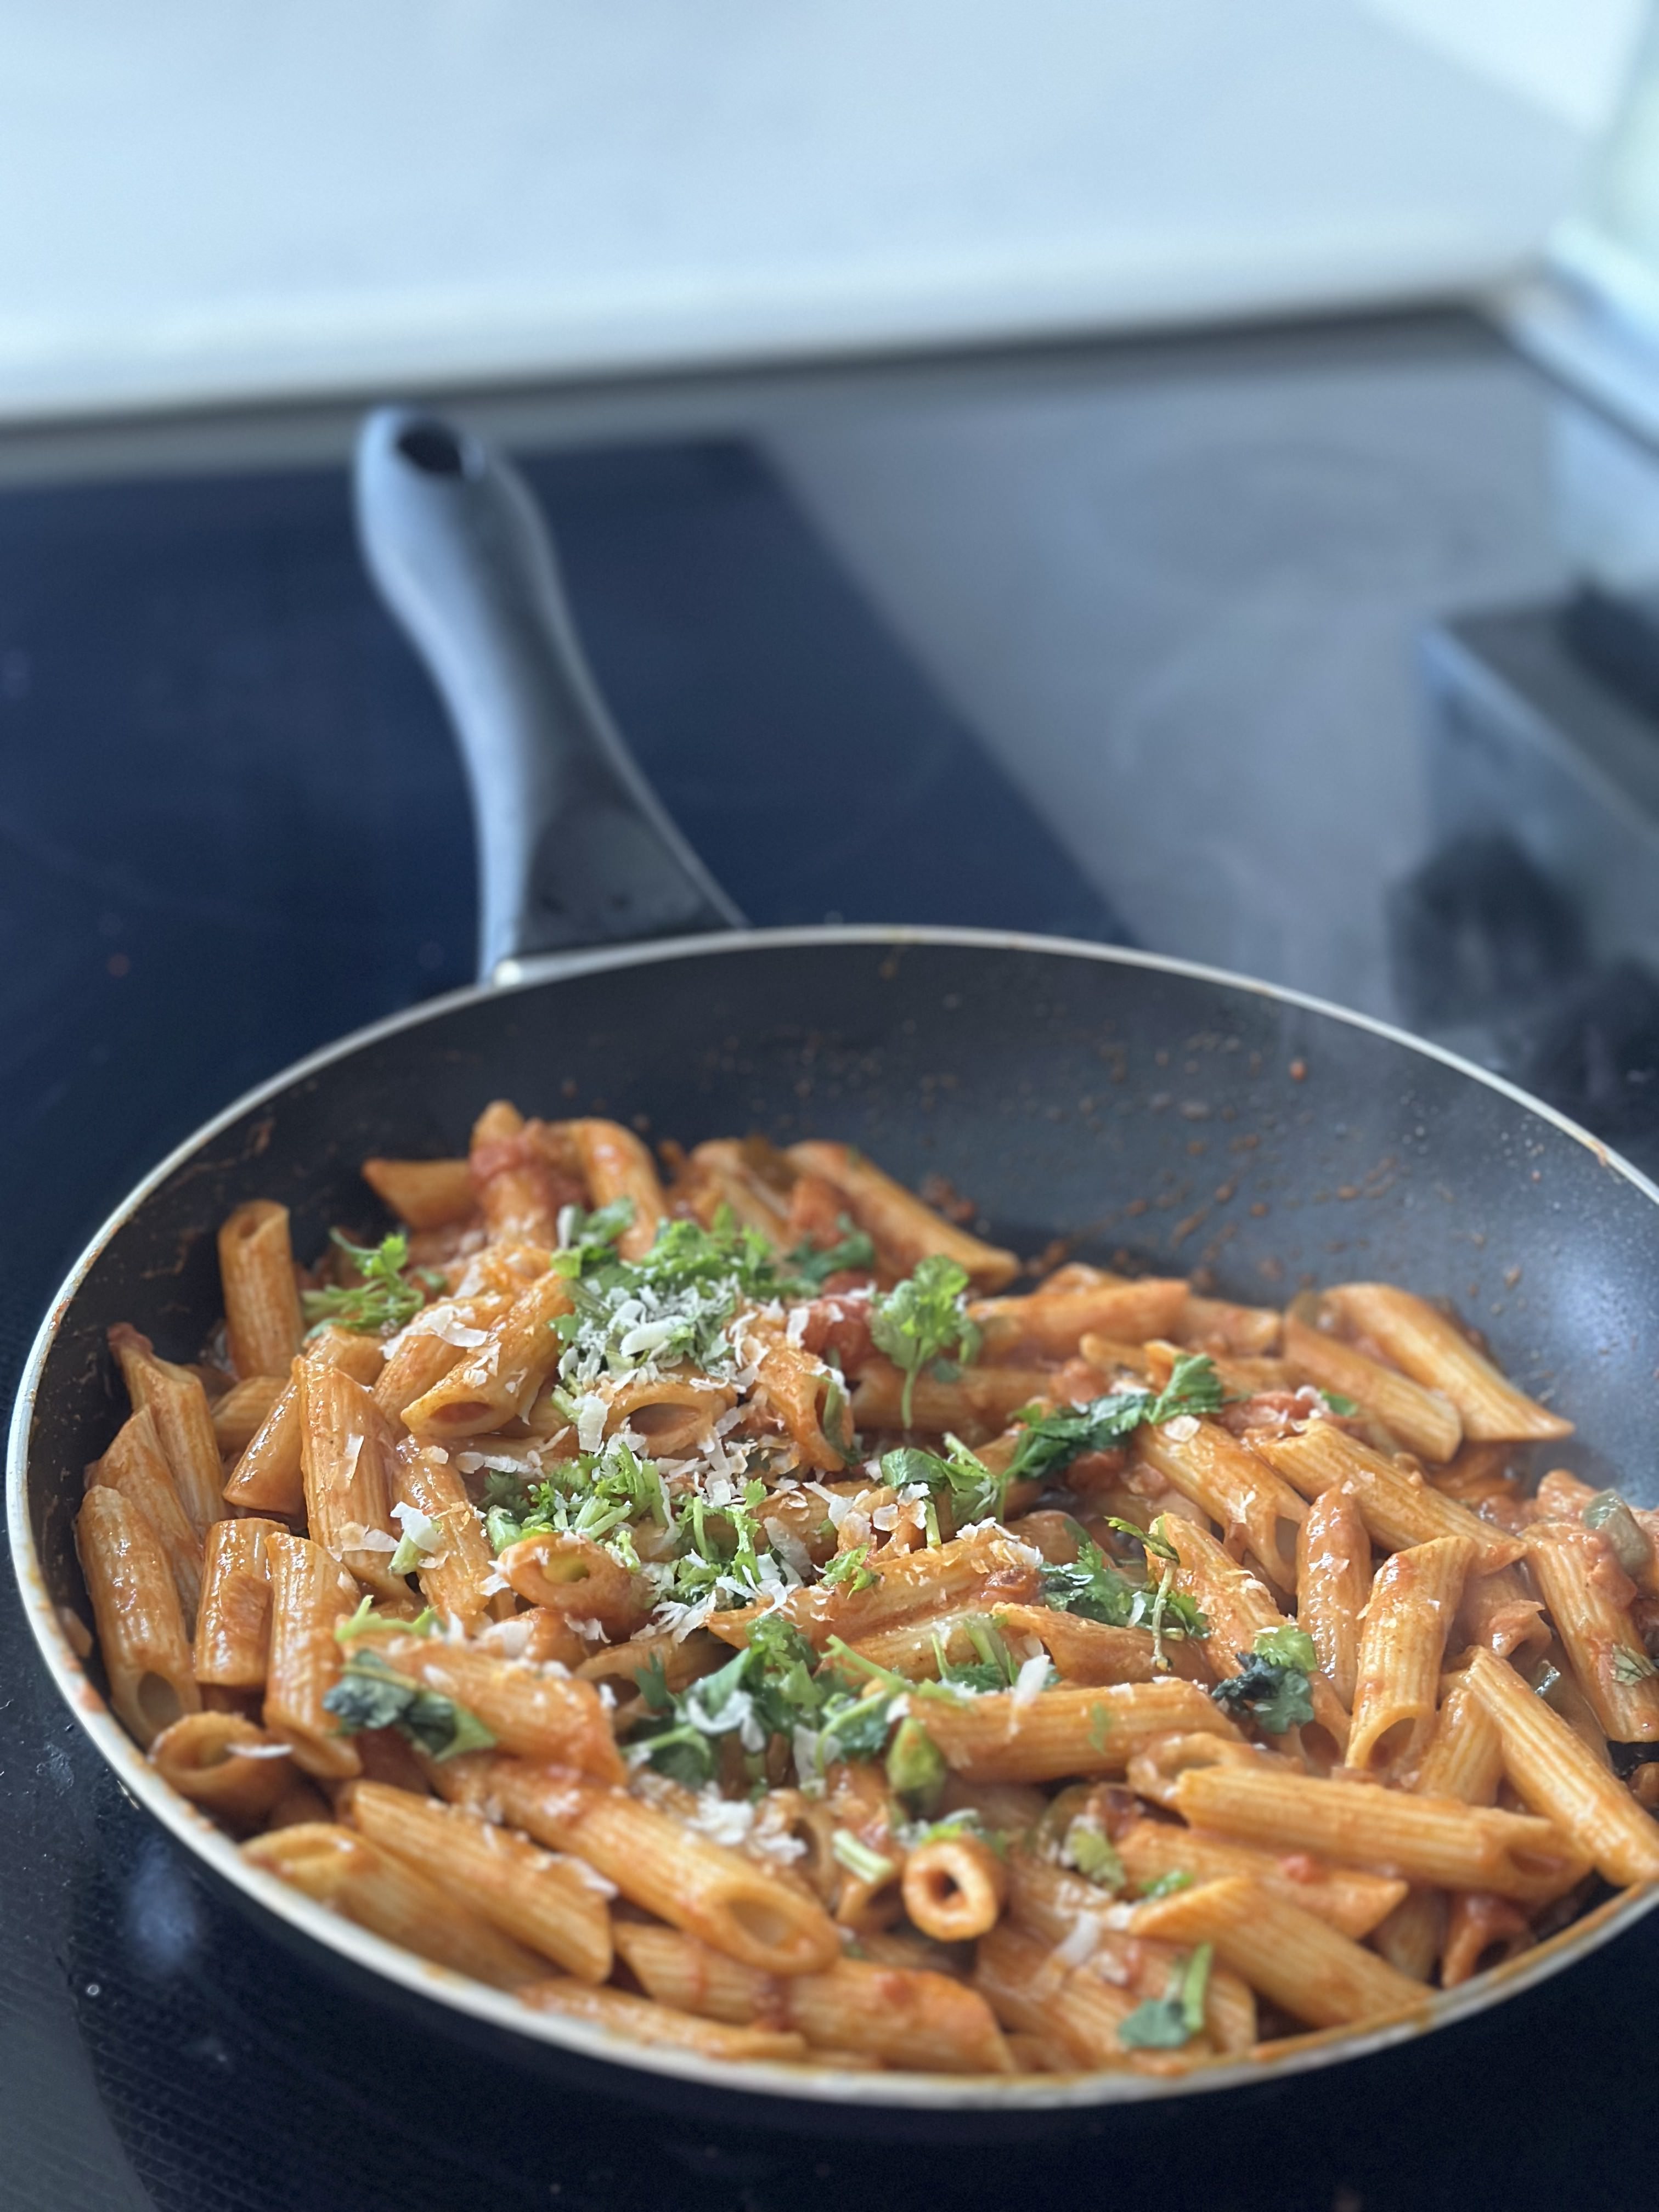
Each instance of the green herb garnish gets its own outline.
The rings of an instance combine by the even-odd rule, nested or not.
[[[391,1727],[440,1762],[463,1753],[490,1748],[497,1739],[468,1709],[403,1675],[371,1650],[350,1651],[338,1680],[323,1695],[322,1706],[336,1718],[339,1735]]]
[[[1216,1412],[1225,1400],[1211,1358],[1200,1353],[1178,1356],[1165,1389],[1158,1394],[1138,1389],[1115,1391],[1085,1406],[1039,1414],[1029,1410],[1020,1417],[1024,1424],[1008,1469],[1007,1480],[1042,1480],[1059,1474],[1081,1455],[1116,1448],[1141,1425],[1158,1425],[1176,1418]]]
[[[914,1384],[925,1366],[953,1352],[963,1364],[973,1361],[980,1345],[980,1331],[966,1313],[965,1299],[969,1280],[963,1268],[943,1255],[932,1254],[918,1262],[913,1274],[871,1302],[871,1335],[877,1347],[889,1357],[905,1376],[901,1407],[902,1425],[910,1426]]]
[[[1121,2022],[1117,2032],[1120,2043],[1128,2048],[1179,2049],[1200,2033],[1205,2026],[1205,2002],[1214,1946],[1206,1942],[1199,1946],[1184,1965],[1173,1972],[1164,1998],[1145,2000]]]
[[[1257,1632],[1252,1654],[1239,1654],[1241,1672],[1218,1683],[1210,1692],[1214,1701],[1236,1715],[1247,1714],[1265,1733],[1281,1735],[1291,1728],[1311,1723],[1315,1717],[1310,1694],[1311,1677],[1317,1670],[1317,1655],[1311,1640],[1302,1630],[1289,1624]]]
[[[423,1307],[428,1291],[443,1288],[443,1277],[422,1270],[416,1281],[408,1278],[409,1240],[402,1231],[388,1235],[377,1248],[357,1247],[337,1230],[331,1232],[331,1242],[352,1261],[363,1279],[355,1285],[305,1291],[301,1295],[302,1312],[312,1336],[331,1323],[356,1333],[389,1335],[406,1326]]]

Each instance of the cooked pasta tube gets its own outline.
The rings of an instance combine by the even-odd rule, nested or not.
[[[1372,1945],[1390,1966],[1408,1979],[1425,1985],[1433,1979],[1445,1937],[1449,1893],[1435,1888],[1412,1887],[1401,1904],[1381,1923],[1371,1937]]]
[[[302,1471],[309,1535],[361,1582],[398,1602],[408,1600],[408,1583],[388,1565],[398,1542],[389,1514],[395,1462],[395,1437],[390,1424],[368,1391],[334,1366],[302,1365],[300,1378]]]
[[[859,1429],[896,1430],[904,1425],[915,1433],[1000,1431],[1006,1428],[1017,1413],[1052,1392],[1055,1378],[1052,1370],[1022,1366],[971,1366],[962,1369],[954,1381],[944,1381],[925,1369],[915,1379],[908,1425],[902,1422],[904,1376],[891,1362],[878,1357],[861,1366],[853,1395],[853,1415]]]
[[[1170,1513],[1161,1524],[1165,1539],[1178,1555],[1177,1583],[1194,1596],[1210,1624],[1205,1656],[1218,1675],[1229,1678],[1243,1671],[1261,1634],[1290,1626],[1262,1583],[1234,1561],[1214,1539],[1192,1522]],[[1328,1741],[1328,1757],[1340,1757],[1348,1739],[1349,1717],[1328,1680],[1321,1671],[1308,1678],[1315,1726]]]
[[[1549,1521],[1534,1524],[1526,1532],[1527,1565],[1547,1606],[1578,1685],[1605,1735],[1614,1741],[1646,1742],[1659,1738],[1659,1673],[1650,1658],[1630,1610],[1635,1591],[1602,1536],[1575,1522]]]
[[[695,1187],[691,1202],[707,1227],[720,1205],[727,1206],[739,1225],[758,1231],[775,1249],[785,1249],[792,1241],[787,1234],[788,1191],[775,1188],[745,1157],[745,1146],[734,1139],[711,1139],[694,1146],[690,1157]]]
[[[1364,1613],[1372,1580],[1370,1540],[1358,1508],[1346,1492],[1333,1486],[1310,1501],[1297,1538],[1297,1624],[1311,1637],[1323,1670],[1341,1701],[1352,1710],[1357,1684]]]
[[[1417,1471],[1366,1446],[1328,1420],[1314,1419],[1304,1430],[1274,1437],[1256,1431],[1252,1446],[1304,1497],[1313,1498],[1336,1484],[1349,1490],[1375,1542],[1389,1550],[1403,1549],[1444,1536],[1463,1536],[1474,1544],[1480,1573],[1511,1564],[1522,1553],[1520,1542],[1431,1487]]]
[[[562,1182],[556,1182],[555,1163],[538,1140],[540,1133],[509,1102],[496,1100],[487,1106],[475,1121],[470,1139],[469,1169],[475,1194],[491,1239],[519,1238],[550,1250],[556,1243],[558,1211],[567,1195]],[[574,1174],[574,1148],[570,1148],[568,1198],[580,1194]]]
[[[593,1685],[523,1662],[495,1657],[475,1645],[441,1638],[392,1632],[375,1636],[374,1653],[395,1669],[465,1708],[480,1721],[504,1750],[527,1759],[551,1761],[606,1780],[619,1778],[623,1771],[605,1706]]]
[[[208,1535],[193,1651],[193,1669],[198,1682],[228,1690],[259,1690],[266,1681],[270,1634],[271,1589],[267,1547],[270,1538],[287,1534],[278,1522],[253,1516],[216,1522]]]
[[[1484,1889],[1528,1901],[1559,1895],[1582,1876],[1588,1859],[1562,1830],[1542,1819],[1418,1796],[1371,1784],[1315,1778],[1290,1770],[1227,1764],[1186,1769],[1175,1782],[1170,1796],[1174,1807],[1191,1825],[1281,1850],[1303,1849],[1433,1887]]]
[[[1423,1751],[1434,1730],[1442,1659],[1466,1575],[1473,1560],[1473,1548],[1463,1538],[1441,1538],[1395,1553],[1378,1569],[1370,1594],[1360,1648],[1357,1687],[1345,1764],[1352,1770],[1373,1770],[1411,1759]]]
[[[1324,1330],[1309,1326],[1291,1314],[1285,1322],[1285,1357],[1299,1379],[1352,1400],[1410,1450],[1429,1462],[1444,1462],[1454,1457],[1462,1439],[1462,1425],[1456,1407],[1443,1392],[1425,1389]]]
[[[733,2027],[689,2014],[610,1987],[596,1988],[580,1982],[552,1978],[517,1992],[523,2002],[537,2009],[583,2020],[610,2031],[629,2043],[681,2048],[705,2056],[735,2062],[796,2062],[808,2055],[805,2039],[798,2033],[757,2027]]]
[[[490,1798],[504,1819],[544,1844],[574,1853],[613,1882],[625,1898],[719,1950],[765,1972],[787,1975],[823,1972],[838,1959],[841,1947],[834,1924],[816,1899],[729,1848],[712,1843],[684,1823],[621,1790],[601,1785],[568,1771],[504,1758],[491,1762],[486,1782]]]
[[[927,1841],[907,1853],[900,1881],[904,1908],[913,1924],[923,1934],[943,1943],[974,1940],[996,1923],[1007,1893],[1007,1874],[1001,1859],[983,1839],[965,1832]]]
[[[337,1368],[360,1384],[374,1384],[380,1373],[381,1352],[379,1340],[331,1326],[308,1339],[303,1356],[289,1364],[287,1381],[222,1489],[226,1503],[245,1510],[299,1517],[305,1510],[302,1466],[303,1419],[300,1399],[300,1378],[307,1367],[321,1364]]]
[[[501,1930],[584,1982],[602,1983],[612,1970],[612,1940],[606,1886],[578,1861],[560,1857],[465,1808],[366,1780],[350,1785],[348,1810],[352,1824],[375,1844],[416,1867],[447,1894],[457,1897]]]
[[[846,1389],[840,1376],[820,1358],[788,1340],[783,1322],[750,1316],[744,1322],[746,1340],[758,1371],[757,1395],[788,1432],[805,1466],[835,1474],[844,1468],[852,1431]]]
[[[1331,2027],[1397,2014],[1424,2003],[1423,1989],[1373,1953],[1258,1883],[1235,1876],[1182,1891],[1139,1907],[1135,1923],[1138,1932],[1181,1944],[1212,1943],[1220,1960],[1293,2017],[1316,2027]]]
[[[1047,1285],[1028,1294],[975,1300],[969,1313],[981,1332],[981,1358],[988,1363],[1033,1364],[1045,1359],[1065,1359],[1077,1353],[1085,1334],[1095,1334],[1135,1343],[1170,1334],[1178,1324],[1188,1298],[1184,1280],[1149,1279],[1134,1281],[1109,1281],[1076,1290],[1056,1291]]]
[[[605,1400],[605,1435],[613,1437],[626,1428],[642,1439],[645,1449],[656,1457],[690,1455],[706,1444],[718,1419],[737,1401],[736,1386],[694,1374],[649,1373],[621,1378],[599,1388],[597,1394]],[[527,1418],[533,1429],[540,1409],[539,1404]]]
[[[618,1252],[624,1260],[641,1260],[652,1247],[667,1210],[651,1153],[637,1135],[616,1122],[596,1119],[571,1121],[561,1126],[574,1147],[592,1206],[596,1209],[625,1198],[633,1204],[633,1220],[617,1240]]]
[[[950,1223],[848,1145],[815,1139],[789,1146],[787,1158],[800,1172],[821,1177],[841,1192],[855,1222],[871,1237],[882,1257],[895,1274],[908,1275],[921,1258],[938,1254],[960,1265],[975,1287],[987,1291],[999,1291],[1017,1274],[1019,1262],[1015,1254],[989,1245]]]
[[[574,1621],[598,1621],[608,1634],[625,1637],[643,1622],[649,1611],[649,1596],[642,1597],[635,1577],[600,1544],[583,1536],[550,1529],[535,1533],[503,1549],[495,1563],[498,1571],[528,1603],[564,1613]]]
[[[211,1405],[211,1414],[216,1438],[222,1457],[239,1458],[265,1422],[288,1381],[289,1363],[286,1363],[281,1374],[256,1374],[239,1382]]]
[[[460,1620],[470,1632],[504,1604],[499,1589],[497,1563],[464,1483],[441,1447],[423,1447],[415,1439],[406,1437],[398,1444],[392,1458],[393,1515],[408,1531],[413,1512],[428,1524],[416,1575],[423,1597],[443,1620]],[[395,1510],[399,1506],[410,1510],[400,1516]]]
[[[948,1974],[851,1960],[839,1960],[823,1972],[781,1978],[763,1974],[673,1928],[622,1922],[616,1929],[617,1948],[653,2001],[735,2026],[766,2019],[800,2033],[813,2048],[847,2051],[904,2069],[963,2074],[1008,2073],[1013,2069],[1004,2039],[984,1998]]]
[[[505,1315],[516,1294],[497,1290],[470,1297],[441,1300],[429,1306],[383,1349],[385,1357],[377,1374],[355,1378],[370,1382],[378,1404],[391,1419],[400,1421],[406,1408],[437,1386],[468,1354],[487,1342],[489,1329]]]
[[[1450,1899],[1441,1962],[1441,1978],[1443,1987],[1453,1988],[1532,1947],[1539,1940],[1526,1916],[1510,1900],[1466,1892]]]
[[[410,1864],[349,1829],[330,1822],[292,1826],[254,1838],[241,1847],[245,1858],[370,1931],[459,1974],[501,1988],[516,1990],[543,1978],[545,1962]]]
[[[1020,1928],[1063,1948],[1066,1963],[1086,1966],[1096,1978],[1139,1999],[1163,1997],[1179,1955],[1176,1948],[1138,1936],[1123,1925],[1132,1916],[1131,1910],[1086,1881],[1018,1846],[1009,1855],[1009,1916]],[[1205,2027],[1212,2042],[1220,2051],[1247,2051],[1257,2039],[1255,2001],[1248,1985],[1225,1968],[1212,1972],[1205,1993]]]
[[[148,1408],[154,1417],[158,1440],[173,1477],[179,1497],[199,1537],[224,1511],[220,1492],[222,1478],[216,1437],[204,1386],[192,1370],[158,1358],[149,1339],[123,1323],[109,1330],[108,1342],[118,1362],[134,1413]]]
[[[1120,1832],[1115,1841],[1118,1855],[1132,1882],[1143,1890],[1170,1874],[1186,1873],[1200,1882],[1234,1876],[1250,1878],[1282,1899],[1321,1919],[1356,1942],[1366,1936],[1404,1899],[1407,1886],[1402,1880],[1330,1863],[1307,1852],[1279,1854],[1164,1821],[1140,1819]]]
[[[1496,1724],[1464,1674],[1454,1674],[1444,1681],[1437,1724],[1410,1785],[1421,1796],[1455,1798],[1468,1804],[1485,1806],[1494,1804],[1504,1772],[1502,1742]]]
[[[1172,1328],[1147,1331],[1147,1334],[1176,1335],[1183,1346],[1200,1349],[1209,1354],[1256,1358],[1275,1354],[1280,1350],[1282,1317],[1276,1309],[1255,1307],[1188,1293]]]
[[[144,1515],[116,1490],[98,1485],[86,1492],[76,1522],[76,1546],[93,1610],[112,1709],[142,1747],[182,1715],[199,1711],[200,1695],[193,1677],[177,1589],[159,1538]]]
[[[1140,2002],[1127,1991],[1103,1981],[1084,1967],[1067,1966],[1053,1947],[1006,1923],[999,1924],[978,1946],[973,1984],[1005,2028],[1035,2035],[1060,2045],[1073,2065],[1090,2069],[1130,2067],[1135,2053],[1119,2040],[1119,2028]]]
[[[147,1407],[130,1417],[101,1458],[88,1470],[89,1483],[94,1481],[117,1491],[150,1523],[167,1559],[178,1595],[185,1633],[193,1632],[200,1599],[203,1567],[203,1544],[179,1498],[173,1476],[161,1449],[152,1413]]]
[[[485,1344],[469,1354],[428,1392],[404,1408],[403,1418],[410,1430],[425,1440],[441,1442],[488,1431],[523,1413],[560,1358],[562,1346],[553,1323],[571,1308],[570,1287],[564,1279],[551,1273],[532,1282],[489,1328]]]
[[[1462,1643],[1480,1644],[1504,1659],[1520,1649],[1534,1653],[1549,1645],[1553,1637],[1540,1603],[1520,1568],[1510,1565],[1466,1579],[1456,1627],[1458,1639]]]
[[[1391,1362],[1425,1389],[1442,1392],[1458,1408],[1464,1436],[1473,1441],[1522,1440],[1570,1435],[1573,1425],[1552,1413],[1512,1384],[1475,1348],[1452,1322],[1422,1298],[1391,1285],[1351,1284],[1333,1289],[1328,1295],[1343,1324],[1375,1344]]]
[[[1287,1594],[1296,1589],[1295,1540],[1308,1509],[1296,1492],[1220,1425],[1188,1417],[1155,1427],[1143,1427],[1135,1437],[1135,1456],[1221,1525],[1229,1536],[1241,1537],[1243,1550],[1269,1582]]]
[[[572,1669],[583,1679],[596,1682],[611,1680],[631,1692],[641,1672],[659,1665],[666,1690],[678,1692],[727,1661],[729,1653],[712,1638],[698,1632],[677,1639],[671,1632],[636,1637],[623,1644],[606,1646],[578,1659]]]
[[[865,1587],[812,1585],[793,1590],[779,1603],[712,1615],[708,1626],[722,1641],[743,1645],[754,1622],[777,1611],[793,1622],[819,1650],[835,1635],[853,1641],[923,1612],[944,1611],[976,1593],[986,1592],[988,1604],[1001,1598],[1023,1601],[1035,1595],[1041,1556],[1013,1536],[993,1526],[981,1526],[971,1534],[929,1549],[873,1553],[866,1565],[877,1579]]]
[[[406,1160],[375,1158],[362,1162],[360,1173],[392,1213],[414,1231],[430,1231],[466,1220],[476,1211],[477,1200],[470,1163],[467,1159]]]
[[[184,1796],[235,1829],[249,1829],[261,1826],[289,1784],[291,1763],[286,1750],[244,1717],[234,1713],[202,1711],[186,1714],[162,1731],[149,1747],[149,1759],[165,1781]]]
[[[1204,1684],[1214,1679],[1206,1655],[1206,1639],[1170,1639],[1164,1646],[1165,1665],[1156,1664],[1156,1644],[1149,1630],[1119,1628],[1076,1614],[1037,1606],[997,1604],[992,1609],[991,1619],[1007,1634],[1034,1638],[1046,1648],[1056,1670],[1066,1682],[1098,1685],[1114,1682],[1150,1682],[1170,1672]]]
[[[1067,1777],[1119,1774],[1149,1739],[1167,1733],[1207,1732],[1237,1740],[1233,1726],[1200,1686],[1171,1678],[1152,1682],[1051,1689],[1023,1702],[1013,1691],[960,1698],[911,1695],[906,1702],[950,1768],[973,1779],[991,1782],[1043,1783]]]
[[[1498,1728],[1507,1778],[1523,1800],[1569,1838],[1608,1882],[1622,1884],[1659,1880],[1659,1826],[1617,1779],[1595,1759],[1563,1719],[1528,1688],[1511,1667],[1486,1650],[1474,1650],[1466,1670],[1471,1687]],[[1508,1894],[1498,1883],[1468,1884]]]
[[[349,1576],[325,1550],[305,1539],[283,1534],[267,1535],[264,1546],[271,1591],[270,1630],[263,1715],[266,1732],[292,1746],[295,1762],[307,1772],[328,1780],[353,1777],[362,1769],[358,1753],[349,1739],[339,1734],[322,1699],[339,1678],[343,1657],[334,1629],[354,1608],[357,1591]]]
[[[239,1377],[283,1375],[300,1349],[304,1330],[291,1245],[289,1208],[271,1201],[255,1200],[237,1207],[219,1228],[217,1247],[231,1362]]]

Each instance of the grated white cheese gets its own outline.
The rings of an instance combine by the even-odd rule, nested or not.
[[[1199,1434],[1200,1425],[1197,1418],[1190,1414],[1182,1414],[1162,1425],[1161,1433],[1174,1442],[1180,1443],[1189,1441]]]
[[[1049,1662],[1047,1652],[1043,1650],[1023,1662],[1012,1690],[1012,1703],[1016,1707],[1024,1707],[1034,1702],[1044,1687],[1049,1673]]]
[[[609,1409],[604,1398],[590,1392],[576,1401],[576,1426],[579,1448],[585,1454],[597,1453],[604,1443],[605,1423]]]

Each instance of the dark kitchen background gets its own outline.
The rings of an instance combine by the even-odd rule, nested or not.
[[[1117,942],[1261,975],[1398,1024],[1509,1076],[1659,1175],[1659,353],[1650,333],[1656,70],[1641,9],[1265,9],[1246,50],[1224,9],[942,15],[918,3],[893,18],[825,8],[782,35],[735,10],[688,57],[665,9],[641,16],[629,74],[576,9],[418,10],[401,46],[372,6],[232,33],[185,8],[149,48],[112,13],[90,78],[44,25],[19,38],[20,122],[0,202],[24,211],[0,306],[0,1380],[9,1389],[57,1281],[123,1191],[211,1111],[313,1046],[472,976],[475,880],[464,781],[436,700],[368,586],[352,533],[345,459],[363,401],[422,393],[518,454],[550,520],[601,687],[675,818],[752,922],[937,921]],[[1049,2202],[1331,2212],[1650,2202],[1648,2019],[1659,1993],[1659,1936],[1640,1929],[1561,1978],[1425,2046],[1239,2098],[1119,2116],[1009,2150],[729,2135],[487,2069],[326,1985],[208,1888],[82,1742],[36,1661],[8,1577],[0,1595],[0,2204],[49,2212],[287,2212],[349,2203],[380,2212],[648,2212]],[[803,94],[793,153],[720,138],[769,117],[783,83]],[[573,52],[617,104],[621,153],[556,72]],[[384,59],[379,120],[313,82],[319,41],[360,92]],[[314,135],[262,199],[289,85]],[[858,94],[872,39],[905,95],[885,122]],[[811,219],[848,177],[839,225]],[[694,131],[674,86],[708,95]]]

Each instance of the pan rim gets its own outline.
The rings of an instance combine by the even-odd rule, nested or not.
[[[733,930],[502,962],[492,978],[398,1011],[327,1044],[240,1095],[186,1138],[131,1189],[94,1232],[51,1299],[20,1374],[7,1440],[6,1503],[11,1559],[29,1626],[55,1687],[131,1796],[234,1889],[356,1967],[507,2033],[730,2098],[757,2094],[774,2102],[981,2115],[1062,2112],[1237,2088],[1360,2058],[1449,2024],[1528,1988],[1605,1942],[1659,1903],[1659,1883],[1620,1893],[1507,1965],[1458,1988],[1426,1994],[1423,2005],[1373,2028],[1304,2035],[1267,2058],[1219,2059],[1175,2077],[1109,2073],[1000,2078],[791,2068],[774,2062],[730,2062],[631,2043],[592,2025],[530,2010],[508,1996],[439,1967],[337,1917],[242,1859],[234,1842],[164,1784],[107,1708],[69,1643],[45,1582],[27,1507],[28,1448],[43,1367],[82,1283],[111,1239],[169,1177],[247,1112],[366,1046],[470,1005],[510,999],[560,980],[672,959],[820,945],[939,945],[1089,959],[1243,991],[1367,1031],[1476,1080],[1571,1137],[1657,1206],[1659,1187],[1615,1150],[1555,1109],[1454,1052],[1370,1015],[1287,987],[1170,956],[1036,933],[945,926],[864,924]]]

